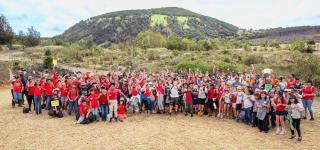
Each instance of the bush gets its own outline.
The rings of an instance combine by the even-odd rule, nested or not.
[[[318,60],[319,58],[315,56],[311,55],[301,58],[297,59],[292,68],[291,72],[292,72],[297,75],[302,79],[306,81],[307,80],[314,80],[320,73],[320,67],[318,63],[319,62]]]
[[[26,35],[23,39],[23,43],[25,46],[29,46],[30,47],[39,45],[41,41],[40,40],[40,32],[36,31],[32,26],[29,29],[28,27],[28,31]]]
[[[179,70],[185,70],[183,69],[187,70],[191,69],[193,71],[197,71],[204,72],[209,71],[213,68],[212,65],[202,62],[198,61],[183,61],[176,65],[176,69]]]
[[[52,68],[53,66],[53,57],[52,56],[48,56],[44,58],[43,63],[44,67],[47,68]]]
[[[253,64],[263,63],[262,62],[263,58],[261,56],[252,55],[248,56],[244,61],[244,64],[248,66],[249,66]]]
[[[136,41],[136,45],[144,49],[149,48],[155,48],[164,47],[166,42],[166,40],[164,36],[159,32],[155,32],[151,31],[147,30],[149,31],[140,32],[137,36]]]
[[[290,48],[292,50],[297,50],[302,51],[306,46],[304,41],[299,40],[297,41],[293,41],[295,42],[291,43]]]
[[[160,53],[158,51],[154,50],[149,50],[147,54],[148,61],[149,60],[156,60],[160,59],[160,55],[159,57]]]

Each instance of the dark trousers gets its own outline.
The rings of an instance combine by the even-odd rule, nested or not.
[[[258,126],[260,131],[266,131],[266,133],[269,129],[268,124],[269,120],[268,122],[268,115],[266,114],[265,118],[262,120],[258,119]]]
[[[33,102],[34,105],[34,111],[35,109],[34,96],[35,95],[27,95],[27,99],[30,112],[31,110],[31,106]]]
[[[292,123],[293,127],[297,130],[298,136],[301,137],[300,124],[301,119],[299,118],[300,119],[296,119],[292,118]],[[290,129],[291,130],[291,134],[294,135],[294,130]]]
[[[253,115],[253,119],[252,117],[253,121],[253,125],[252,123],[253,126],[258,126],[258,118],[256,117],[257,113],[258,112],[254,112],[252,113]]]

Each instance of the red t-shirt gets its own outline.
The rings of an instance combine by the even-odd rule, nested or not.
[[[139,94],[137,88],[135,87],[134,86],[131,90],[132,97],[133,96],[137,96]]]
[[[187,91],[186,94],[186,103],[192,103],[192,99],[193,101],[192,96],[192,92],[191,91]]]
[[[108,102],[107,94],[101,94],[100,99],[99,100],[100,104],[107,104]]]
[[[276,111],[285,111],[285,106],[280,106],[276,106]],[[280,98],[279,100],[278,98],[274,100],[274,103],[277,105],[280,103]],[[287,100],[285,99],[283,99],[283,104],[287,104]]]
[[[91,107],[93,108],[97,108],[98,106],[98,99],[96,98],[99,98],[95,95],[90,95],[88,98],[90,104],[91,102]]]
[[[66,97],[68,92],[68,89],[66,88],[60,88],[60,94],[62,97]]]
[[[316,93],[316,88],[313,86],[309,87],[305,87],[302,89],[302,93],[305,94],[312,94]],[[303,99],[306,100],[313,100],[314,97],[312,96],[304,96]]]
[[[42,97],[42,91],[41,87],[37,86],[34,86],[34,96],[40,97],[41,95]]]
[[[71,101],[75,101],[78,95],[78,92],[75,90],[71,90],[69,93],[70,102]]]
[[[220,87],[218,91],[218,98],[220,99],[222,96],[224,92],[224,88],[222,87]]]
[[[13,92],[21,93],[22,91],[22,89],[23,85],[21,81],[11,81],[11,83],[13,86]]]
[[[148,89],[150,88],[146,88],[144,96],[145,95],[147,97],[149,97],[151,94],[150,90]]]
[[[216,98],[217,96],[217,94],[215,90],[214,89],[210,89],[208,92],[209,99],[212,100]]]
[[[81,102],[79,106],[80,114],[81,116],[85,116],[87,113],[87,111],[89,107],[87,104],[85,105],[82,103]]]
[[[236,103],[237,97],[235,94],[232,94],[231,98],[231,102],[234,103]]]
[[[125,105],[123,104],[119,104],[118,107],[118,114],[125,114]]]
[[[115,89],[113,90],[109,89],[108,91],[109,99],[112,100],[117,100],[117,96],[119,92],[120,94],[120,90],[119,89]]]
[[[161,94],[164,94],[164,90],[162,86],[162,85],[159,84],[157,87],[157,92]]]
[[[45,84],[45,88],[46,90],[45,94],[48,96],[53,96],[53,91],[54,87],[53,84],[47,84],[49,83]]]
[[[29,86],[28,89],[28,95],[34,95],[34,86]]]

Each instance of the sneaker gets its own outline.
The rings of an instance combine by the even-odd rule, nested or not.
[[[296,137],[293,135],[288,139],[294,139]]]
[[[302,137],[298,137],[298,140],[299,142],[302,141]]]
[[[109,120],[110,124],[112,122],[112,118],[110,118]]]
[[[278,126],[276,129],[276,133],[277,135],[280,134],[280,128]]]
[[[315,119],[313,118],[309,119],[312,121]]]
[[[191,117],[193,117],[193,114],[191,114]]]
[[[285,130],[286,129],[282,128],[280,134],[281,135],[283,135],[285,132]]]
[[[305,117],[303,117],[303,119],[308,119]]]

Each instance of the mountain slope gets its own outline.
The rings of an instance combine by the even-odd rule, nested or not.
[[[198,40],[205,38],[224,37],[236,35],[238,28],[232,25],[216,19],[198,14],[182,8],[172,7],[167,7],[165,8],[135,10],[130,10],[113,12],[93,17],[84,21],[78,23],[68,29],[62,34],[56,37],[69,41],[78,41],[85,38],[92,38],[97,44],[106,43],[116,43],[127,40],[134,39],[138,33],[147,30],[153,30],[158,31],[165,35],[170,35],[175,34],[180,36]]]

